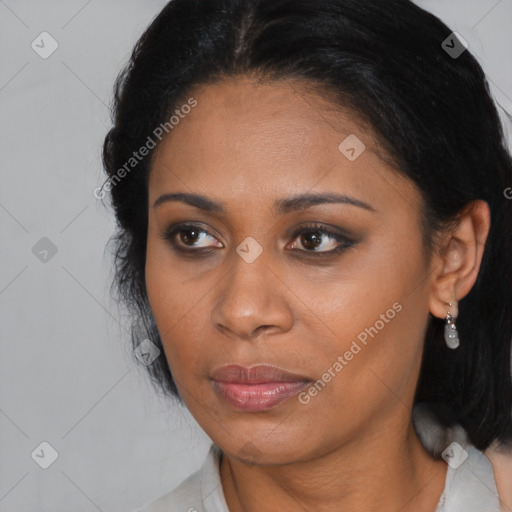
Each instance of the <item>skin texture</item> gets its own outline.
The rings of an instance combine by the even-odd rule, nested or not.
[[[495,442],[484,452],[491,462],[493,466],[498,493],[501,500],[502,506],[501,512],[512,512],[512,447],[501,446],[499,443]]]
[[[422,446],[411,423],[411,412],[429,314],[445,319],[448,301],[463,299],[476,280],[489,227],[489,209],[484,201],[473,202],[456,229],[442,236],[439,252],[427,258],[422,243],[420,220],[421,197],[413,182],[399,175],[377,155],[382,154],[372,130],[349,112],[333,105],[298,82],[259,83],[248,77],[238,77],[195,88],[191,94],[199,103],[160,144],[153,158],[149,183],[149,209],[146,274],[148,296],[170,367],[184,402],[203,429],[223,451],[220,469],[224,492],[230,511],[350,510],[357,511],[434,511],[444,486],[447,465],[431,458]],[[231,407],[215,391],[210,377],[213,369],[232,362],[246,366],[268,362],[317,381],[366,329],[374,325],[396,302],[402,307],[307,405],[293,397],[267,411],[245,412]],[[275,200],[304,193],[335,192],[348,195],[370,204],[375,212],[345,204],[324,204],[278,216],[272,207]],[[346,231],[357,243],[334,256],[323,258],[319,254],[341,244],[324,233],[319,246],[308,243],[308,236],[293,236],[297,229],[312,222]],[[166,202],[153,208],[154,201],[165,193],[199,193],[225,205],[226,214],[211,214],[181,202]],[[199,238],[189,231],[174,236],[175,243],[184,248],[211,247],[210,255],[195,258],[182,255],[162,236],[169,227],[186,220],[207,231]],[[348,160],[337,147],[349,134],[355,134],[367,147],[355,161]],[[256,240],[264,251],[249,264],[235,250],[248,236]]]

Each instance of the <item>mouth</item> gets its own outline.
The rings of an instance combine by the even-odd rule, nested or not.
[[[246,367],[239,365],[228,365],[217,368],[212,373],[213,386],[218,396],[236,409],[247,411],[260,411],[270,409],[301,392],[311,381],[308,377],[290,372],[274,365],[263,364],[250,367]]]

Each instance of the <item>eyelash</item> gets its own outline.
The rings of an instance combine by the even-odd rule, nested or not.
[[[298,251],[316,257],[332,257],[354,246],[356,242],[342,234],[327,228],[323,225],[314,223],[303,226],[294,232],[292,240],[296,240],[300,236],[305,233],[314,233],[324,235],[340,243],[340,245],[334,249],[327,251],[318,251],[299,249],[292,249],[292,251]],[[200,257],[211,253],[215,248],[208,247],[196,249],[187,249],[175,241],[175,237],[178,233],[189,230],[195,230],[215,238],[205,230],[198,225],[194,224],[185,224],[181,223],[170,227],[162,234],[162,238],[168,241],[174,249],[184,254],[194,257]]]

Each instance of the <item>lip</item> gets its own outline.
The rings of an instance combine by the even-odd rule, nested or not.
[[[272,364],[262,364],[249,367],[233,364],[216,368],[211,375],[215,391],[224,400],[237,409],[248,411],[260,411],[269,409],[296,395],[312,381],[308,377],[290,372]]]
[[[257,384],[273,382],[290,382],[309,381],[310,379],[303,375],[292,373],[272,364],[261,364],[248,367],[236,364],[230,364],[216,368],[211,375],[212,379],[216,381],[244,384]]]

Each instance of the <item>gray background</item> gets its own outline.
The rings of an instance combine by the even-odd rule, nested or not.
[[[2,232],[0,279],[0,512],[130,511],[172,489],[201,464],[210,442],[185,409],[172,406],[155,395],[142,367],[134,364],[129,350],[127,322],[108,295],[111,277],[110,258],[103,249],[114,228],[113,216],[93,195],[93,189],[103,182],[99,147],[110,124],[108,107],[114,79],[128,57],[134,42],[165,2],[161,0],[70,0],[64,1],[0,0],[0,165],[2,181],[0,192],[0,224]],[[512,113],[512,0],[422,0],[417,3],[441,17],[450,27],[462,34],[488,74],[496,100]],[[46,30],[60,45],[53,54],[44,60],[30,46]],[[46,440],[58,452],[58,458],[45,470],[35,462],[49,461],[50,449],[38,446]],[[40,252],[51,245],[56,248],[56,254]]]

